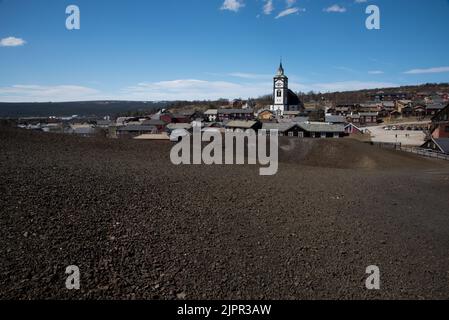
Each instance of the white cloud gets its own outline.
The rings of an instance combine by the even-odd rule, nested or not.
[[[265,0],[265,3],[263,9],[264,14],[269,15],[272,13],[274,9],[273,0]]]
[[[333,68],[336,68],[334,69],[340,70],[346,72],[353,73],[357,73],[357,71],[351,68],[346,67],[342,66],[338,66]]]
[[[7,87],[0,87],[0,101],[9,102],[47,102],[99,100],[125,100],[146,101],[151,100],[155,101],[170,100],[212,100],[222,98],[228,99],[254,97],[271,94],[272,84],[271,79],[249,78],[243,83],[231,81],[211,81],[192,79],[185,79],[155,82],[148,82],[126,87],[113,94],[107,94],[88,87],[69,85],[50,86],[34,85],[18,85]],[[399,87],[395,83],[354,81],[315,83],[293,82],[289,84],[292,90],[306,92],[310,91],[321,92],[331,92],[393,87]],[[257,79],[252,81],[249,79]]]
[[[366,0],[355,0],[355,3],[365,3],[368,1]]]
[[[296,0],[286,0],[287,7],[289,8],[293,6],[296,2]]]
[[[153,100],[157,101],[166,100],[211,100],[221,98],[225,98],[230,99],[262,96],[266,94],[271,94],[272,86],[271,80],[259,82],[244,83],[240,83],[225,81],[210,81],[191,79],[178,80],[147,83],[141,83],[135,86],[129,87],[122,90],[120,99],[127,100]],[[295,91],[301,91],[306,92],[310,91],[321,92],[350,91],[355,90],[370,89],[392,87],[398,87],[399,85],[393,83],[377,82],[349,81],[344,82],[314,83],[309,84],[290,82],[290,88]]]
[[[234,77],[246,79],[260,79],[271,80],[272,76],[273,75],[263,74],[244,73],[240,72],[235,72],[233,73],[229,73],[228,75],[232,77]]]
[[[296,8],[289,8],[279,13],[276,17],[276,19],[278,19],[289,15],[298,13],[299,12],[303,12],[307,11],[303,8],[299,8],[295,7]]]
[[[347,9],[346,8],[336,4],[324,9],[325,12],[332,13],[343,13],[347,11]]]
[[[85,100],[92,100],[97,98],[99,92],[94,89],[86,87],[73,85],[44,86],[38,85],[14,85],[7,87],[0,87],[0,101],[9,102],[47,102],[52,101],[56,102],[62,101]]]
[[[122,90],[121,95],[130,100],[153,100],[157,101],[166,100],[205,100],[223,98],[231,99],[241,97],[252,97],[265,94],[270,91],[272,85],[271,82],[263,83],[243,83],[245,84],[223,81],[209,81],[193,79],[176,80],[147,83],[141,83],[136,86],[129,87]]]
[[[436,68],[420,69],[414,69],[404,72],[406,74],[429,74],[442,73],[449,72],[449,67],[434,67]]]
[[[372,70],[374,71],[370,71],[367,73],[374,75],[384,74],[384,72],[379,70]]]
[[[235,12],[238,12],[244,5],[243,0],[225,0],[221,8],[221,10],[227,10]]]
[[[20,38],[12,37],[8,37],[0,40],[0,47],[13,47],[25,45],[26,41]]]

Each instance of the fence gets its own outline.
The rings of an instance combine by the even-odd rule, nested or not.
[[[449,155],[441,153],[436,152],[429,150],[419,148],[405,147],[400,146],[399,149],[399,150],[412,153],[423,156],[433,158],[445,160],[449,161]]]
[[[372,144],[381,148],[402,151],[411,153],[426,157],[438,159],[445,160],[449,161],[449,154],[445,154],[433,151],[415,147],[405,147],[403,146],[399,143],[388,143],[376,142],[372,142]]]

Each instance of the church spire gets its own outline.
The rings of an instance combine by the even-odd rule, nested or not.
[[[277,73],[278,76],[284,76],[284,71],[282,63],[282,58],[281,58],[279,67]]]

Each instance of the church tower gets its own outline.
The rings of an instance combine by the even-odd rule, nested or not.
[[[285,75],[282,63],[282,60],[278,69],[277,73],[274,78],[273,93],[274,100],[273,111],[279,115],[283,115],[283,112],[288,110],[288,77]]]

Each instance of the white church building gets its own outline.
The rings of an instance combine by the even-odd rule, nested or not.
[[[283,116],[285,111],[300,111],[302,104],[297,95],[293,91],[288,88],[288,78],[285,74],[283,66],[281,62],[273,81],[273,90],[274,104],[270,106],[270,111],[271,111],[278,116]]]

